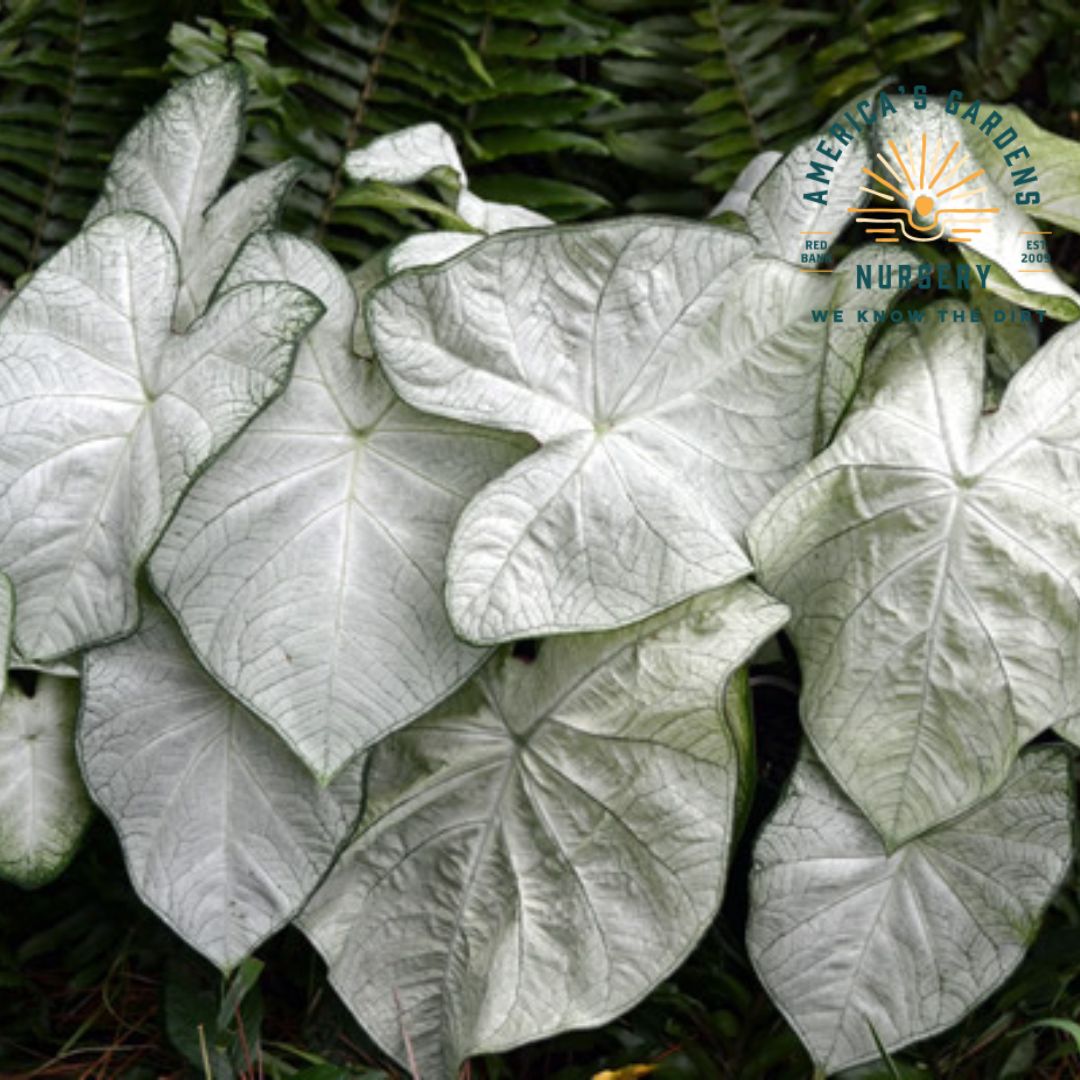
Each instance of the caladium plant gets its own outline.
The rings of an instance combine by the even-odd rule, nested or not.
[[[134,579],[190,482],[264,404],[283,389],[299,337],[322,311],[318,301],[304,290],[285,282],[258,282],[223,294],[206,314],[181,335],[171,327],[181,278],[175,247],[162,225],[146,216],[125,211],[99,219],[62,249],[9,301],[0,321],[0,426],[5,436],[0,472],[0,564],[16,587],[15,643],[25,659],[51,659],[132,632],[138,619]]]
[[[756,841],[748,948],[763,982],[823,1073],[854,1065],[950,1026],[1010,974],[1072,857],[1073,796],[1066,743],[1023,749],[1036,736],[1076,741],[1080,708],[1079,332],[994,332],[989,396],[987,332],[969,316],[1002,296],[1074,319],[1076,294],[1054,274],[1027,289],[999,236],[957,244],[944,256],[992,262],[984,287],[883,325],[810,316],[812,311],[895,302],[906,248],[853,247],[845,231],[886,125],[853,141],[827,206],[798,197],[814,144],[755,162],[721,206],[723,225],[648,216],[559,227],[532,211],[478,199],[450,137],[433,123],[383,136],[350,156],[351,198],[429,215],[438,225],[357,268],[276,227],[277,209],[297,170],[287,163],[221,191],[243,136],[244,79],[228,65],[177,86],[124,140],[85,230],[25,283],[0,318],[0,875],[30,887],[61,871],[97,802],[115,827],[139,896],[193,947],[226,973],[293,919],[327,960],[332,984],[382,1049],[427,1080],[453,1080],[464,1058],[617,1017],[678,966],[717,914],[756,772],[747,663],[785,624],[800,659],[806,746],[777,810]],[[825,233],[833,276],[804,273],[798,236]],[[1058,227],[1080,228],[1069,184],[1045,208]],[[959,121],[933,100],[924,118],[944,139]],[[1058,159],[1078,151],[1032,130]]]
[[[351,351],[357,298],[333,259],[306,240],[270,232],[255,235],[239,253],[223,283],[225,288],[246,286],[266,275],[305,282],[327,311],[305,341],[287,392],[253,423],[197,484],[183,504],[152,560],[152,576],[207,668],[278,731],[316,774],[328,778],[387,733],[422,714],[462,683],[482,663],[486,652],[455,637],[442,600],[446,548],[452,527],[465,504],[484,484],[520,458],[529,441],[426,415],[399,401],[375,364]]]
[[[0,877],[27,888],[44,884],[61,872],[74,854],[91,816],[91,806],[75,760],[73,739],[79,696],[76,671],[68,665],[56,665],[46,672],[24,667],[10,671],[13,622],[13,593],[9,581],[0,574],[0,750]]]
[[[463,421],[528,433],[542,448],[476,496],[458,523],[449,555],[447,605],[461,636],[484,644],[531,635],[611,628],[638,620],[687,597],[746,575],[751,569],[741,541],[746,523],[781,483],[810,458],[820,421],[817,404],[851,373],[832,359],[827,324],[806,325],[806,307],[828,303],[835,287],[761,251],[751,236],[713,226],[643,218],[597,225],[532,230],[489,239],[447,263],[403,273],[373,291],[368,309],[372,341],[394,387],[415,407]],[[856,353],[865,343],[865,335],[841,346]]]
[[[1068,869],[1075,802],[1068,757],[1055,748],[1039,747],[1023,754],[1003,786],[979,807],[957,821],[930,830],[889,855],[878,833],[811,756],[797,766],[784,802],[761,834],[751,884],[753,898],[748,940],[751,957],[763,981],[815,1057],[830,1072],[877,1058],[876,1038],[888,1046],[902,1045],[947,1029],[999,984],[1020,961],[1045,907]]]
[[[891,848],[953,817],[1000,787],[1021,745],[1076,709],[1080,683],[1080,611],[1075,538],[1080,533],[1075,467],[1080,441],[1077,371],[1080,326],[1059,331],[1015,376],[995,414],[982,418],[983,336],[977,325],[938,321],[931,306],[929,322],[897,332],[888,358],[875,374],[876,391],[868,405],[854,414],[834,443],[758,517],[750,537],[762,583],[794,606],[791,633],[803,660],[803,722],[824,763],[875,824]],[[1014,588],[1003,589],[999,573],[1007,565]]]
[[[328,961],[331,981],[380,1045],[403,1061],[410,1040],[424,1076],[454,1076],[463,1058],[569,1028],[599,1024],[628,1009],[687,955],[716,912],[723,891],[747,743],[745,711],[723,707],[728,677],[787,617],[784,608],[747,583],[738,583],[615,633],[567,636],[544,644],[531,664],[504,646],[470,684],[426,717],[379,746],[373,759],[367,814],[359,832],[302,917],[301,925]]]

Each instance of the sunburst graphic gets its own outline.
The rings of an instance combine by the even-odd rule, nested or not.
[[[925,132],[921,138],[921,153],[913,152],[910,141],[905,144],[906,158],[892,140],[887,140],[892,163],[880,152],[876,156],[882,172],[863,167],[862,171],[881,188],[861,186],[860,190],[890,205],[874,205],[848,208],[848,212],[858,215],[855,221],[869,225],[865,231],[879,243],[899,243],[902,238],[921,243],[946,238],[952,243],[964,243],[981,231],[982,224],[999,211],[999,207],[978,205],[987,192],[985,185],[972,187],[985,173],[985,168],[969,166],[970,154],[958,155],[959,139],[946,150],[940,138],[931,154]]]

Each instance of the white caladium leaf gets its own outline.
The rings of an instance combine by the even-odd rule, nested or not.
[[[867,186],[884,192],[884,196],[870,198],[863,216],[871,212],[891,218],[898,207],[908,213],[904,233],[924,237],[935,235],[922,230],[934,226],[945,240],[956,243],[969,263],[990,265],[987,287],[1001,297],[1032,307],[1040,307],[1058,319],[1072,320],[1080,316],[1080,297],[1050,268],[1023,263],[1028,239],[1038,226],[1016,205],[1011,180],[1003,188],[983,164],[983,158],[1003,153],[993,147],[992,138],[962,117],[964,105],[958,114],[949,114],[941,100],[930,99],[925,110],[903,108],[873,128],[876,150],[894,171],[892,179],[883,164],[877,171],[892,186],[890,191],[878,180]],[[920,200],[926,200],[927,214],[919,214]],[[904,176],[903,182],[895,178],[896,172]],[[984,118],[992,106],[984,106]]]
[[[427,122],[376,138],[364,148],[350,152],[345,159],[345,170],[355,182],[376,181],[401,185],[449,178],[449,201],[451,206],[468,225],[486,234],[517,228],[524,228],[550,224],[551,219],[527,208],[483,200],[468,190],[468,178],[451,136],[439,124]]]
[[[129,132],[116,151],[104,182],[103,194],[87,220],[91,222],[116,211],[138,211],[154,218],[166,228],[178,248],[181,270],[174,324],[184,330],[204,309],[214,289],[241,244],[253,232],[275,225],[284,197],[304,166],[298,161],[287,161],[250,177],[217,199],[244,137],[245,74],[238,65],[228,64],[207,70],[175,87]]]
[[[179,936],[223,970],[232,969],[265,939],[290,921],[322,878],[355,823],[361,808],[363,762],[352,763],[329,788],[321,787],[282,741],[212,681],[188,651],[178,630],[161,608],[148,600],[140,629],[129,639],[88,653],[84,671],[85,699],[78,737],[79,758],[92,795],[114,824],[123,845],[130,877],[140,896]]]
[[[467,183],[465,170],[453,140],[449,133],[437,123],[426,122],[375,138],[364,148],[350,152],[345,161],[346,172],[355,182],[377,181],[401,185],[419,183],[438,170],[449,170],[458,185]]]
[[[1068,758],[1060,749],[1045,747],[1022,754],[1003,788],[973,811],[888,855],[875,831],[815,761],[800,762],[782,802],[758,839],[751,878],[750,955],[761,980],[823,1071],[830,1073],[879,1057],[874,1032],[888,1052],[946,1030],[999,986],[1019,963],[1071,861],[1073,797]]]
[[[763,151],[755,156],[740,172],[722,199],[711,211],[710,218],[729,212],[743,217],[747,215],[750,198],[784,155],[777,151]]]
[[[1071,743],[1075,746],[1080,747],[1080,714],[1076,714],[1060,722],[1054,726],[1054,731],[1064,739]]]
[[[319,777],[330,778],[356,753],[433,707],[473,673],[487,654],[455,637],[443,605],[444,566],[452,528],[470,496],[529,449],[528,440],[421,414],[397,399],[374,364],[354,356],[351,345],[356,302],[349,282],[330,257],[308,242],[281,233],[253,236],[228,273],[227,288],[268,277],[302,281],[325,303],[326,315],[304,341],[289,388],[195,484],[155,553],[150,566],[155,586],[175,612],[200,659],[229,689],[272,725]]]
[[[806,730],[824,763],[893,847],[972,806],[1002,784],[1021,744],[1080,705],[1080,478],[1075,466],[1080,443],[1079,328],[1058,332],[1012,380],[996,414],[981,418],[984,360],[980,326],[953,323],[950,305],[929,308],[920,327],[890,330],[892,346],[876,374],[875,396],[843,425],[836,441],[769,504],[749,531],[762,585],[793,606],[792,634],[804,672],[801,708]]]
[[[531,663],[505,648],[453,699],[377,748],[372,759],[368,812],[358,834],[300,918],[302,927],[328,962],[330,980],[361,1023],[388,1053],[405,1062],[407,1035],[424,1080],[453,1080],[463,1057],[504,1049],[563,1030],[605,1023],[638,1001],[685,958],[709,924],[721,900],[733,827],[740,757],[723,709],[725,683],[759,643],[782,625],[786,610],[749,584],[740,583],[619,632],[546,640]]]
[[[134,576],[193,477],[285,383],[298,338],[322,311],[309,293],[288,284],[253,285],[227,292],[185,335],[174,334],[170,325],[179,282],[175,248],[160,225],[141,214],[114,214],[80,234],[42,267],[5,308],[0,319],[0,563],[16,590],[16,645],[25,660],[46,660],[132,631],[138,615]]]
[[[860,189],[867,183],[862,169],[870,164],[871,156],[870,143],[864,132],[860,133],[846,146],[834,145],[843,152],[837,161],[830,160],[817,149],[819,143],[831,139],[817,135],[797,145],[775,166],[749,199],[746,212],[747,223],[758,241],[762,252],[799,264],[807,249],[808,238],[825,244],[824,252],[833,245],[852,220],[848,207],[859,206],[870,197]],[[825,204],[803,197],[815,191],[825,192]],[[826,179],[816,184],[810,179],[816,171]],[[821,163],[825,171],[813,170],[813,162]]]
[[[826,304],[833,287],[828,275],[805,274],[781,260],[753,257],[753,239],[713,226],[640,218],[593,225],[536,230],[489,238],[443,266],[402,274],[372,291],[367,310],[373,343],[399,393],[418,408],[457,419],[532,434],[543,448],[482,491],[461,517],[448,561],[448,606],[459,633],[478,642],[623,625],[748,572],[740,541],[745,522],[812,453],[827,327],[810,320],[810,307]]]
[[[880,268],[895,268],[910,262],[908,252],[891,247],[866,245],[856,248],[838,264],[831,278],[832,292],[827,301],[828,311],[843,310],[847,317],[842,321],[826,320],[822,373],[818,391],[817,414],[814,441],[815,450],[822,450],[832,438],[840,421],[854,398],[864,370],[864,362],[870,341],[882,325],[872,321],[872,312],[886,309],[901,293],[898,275],[892,274],[890,287],[880,286],[878,276]],[[870,269],[873,285],[868,289],[859,283],[857,270],[859,266]],[[859,321],[858,313],[861,309],[871,313],[865,321]]]
[[[74,724],[79,702],[78,685],[74,680],[24,671],[8,678],[15,595],[7,578],[0,574],[0,877],[29,889],[44,884],[61,872],[76,850],[92,812],[77,766],[74,750]]]
[[[74,748],[75,724],[79,706],[79,683],[74,679],[26,671],[9,676],[0,704],[0,877],[27,888],[36,887],[56,878],[75,854],[93,812],[79,771]]]
[[[384,260],[386,276],[416,267],[440,263],[459,254],[477,243],[481,238],[481,234],[452,231],[433,231],[409,236],[388,251]]]
[[[1028,197],[1029,192],[1038,191],[1039,200],[1025,204],[1025,211],[1037,219],[1057,225],[1074,232],[1080,232],[1080,143],[1043,129],[1015,105],[983,106],[984,118],[993,109],[1003,117],[997,131],[1005,132],[1011,127],[1019,134],[1001,149],[994,147],[990,139],[973,142],[973,146],[988,174],[1001,190],[1014,190],[1012,172],[1034,168],[1033,179],[1014,189]],[[1005,154],[1017,154],[1007,164]],[[1018,152],[1020,147],[1027,147],[1027,156]]]

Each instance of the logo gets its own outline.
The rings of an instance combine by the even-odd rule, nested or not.
[[[959,322],[1042,322],[1047,311],[1018,305],[990,307],[988,296],[1009,297],[1011,289],[1025,288],[1029,275],[1053,275],[1047,238],[1054,230],[1039,227],[1024,214],[1041,203],[1038,169],[1022,133],[1026,128],[1022,116],[977,100],[965,102],[959,89],[934,99],[921,84],[908,90],[901,85],[891,92],[884,89],[844,110],[804,153],[805,171],[797,220],[801,225],[796,248],[802,274],[827,275],[847,271],[846,281],[831,292],[832,301],[847,300],[848,306],[811,308],[813,322],[920,323],[929,318]],[[855,248],[840,265],[835,241],[853,217],[868,242],[905,245],[895,250]],[[968,294],[958,306],[926,305],[926,296],[939,293]],[[1062,294],[1061,282],[1052,282],[1045,289],[1026,288],[1028,301],[1038,302],[1041,293]],[[827,208],[831,194],[837,195],[837,214],[807,209],[806,202]],[[939,241],[951,246],[949,253],[911,247]]]
[[[866,225],[865,233],[879,243],[899,243],[902,238],[922,244],[945,238],[951,243],[965,243],[982,231],[982,226],[1001,210],[999,206],[986,205],[988,190],[985,183],[978,182],[985,176],[985,169],[971,162],[970,154],[963,152],[958,139],[947,148],[939,137],[932,148],[924,131],[919,150],[914,152],[909,140],[905,146],[906,158],[891,138],[887,142],[889,157],[876,153],[881,172],[865,167],[861,168],[875,186],[861,186],[860,190],[874,197],[879,203],[858,207],[848,207],[848,213],[859,215],[855,220]],[[891,180],[880,173],[887,172]]]

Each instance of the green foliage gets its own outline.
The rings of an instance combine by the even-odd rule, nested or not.
[[[1076,104],[1077,57],[1067,44],[1078,19],[1070,0],[992,0],[965,6],[950,0],[850,0],[840,7],[830,2],[741,4],[717,0],[325,0],[96,0],[14,0],[0,26],[0,272],[10,283],[70,237],[91,202],[118,134],[159,92],[167,75],[190,75],[232,58],[250,75],[252,135],[242,171],[300,156],[311,166],[292,192],[287,223],[353,264],[427,220],[407,207],[388,207],[341,197],[348,187],[343,159],[379,134],[431,118],[447,126],[460,144],[479,196],[527,205],[559,221],[617,209],[702,214],[758,150],[783,149],[815,130],[844,99],[888,78],[941,90],[956,81],[973,97],[1005,99],[1021,91],[1055,106],[1035,119],[1054,128]]]
[[[803,10],[772,5],[714,3],[694,14],[700,31],[687,41],[688,46],[705,57],[690,69],[708,88],[687,107],[694,120],[687,130],[699,140],[691,154],[703,163],[693,179],[718,191],[726,190],[750,157],[766,148],[783,150],[813,126],[819,111],[812,94],[806,93],[811,59],[823,36],[815,32],[838,23],[837,17],[831,10]]]
[[[815,94],[819,102],[833,104],[885,78],[902,78],[914,67],[937,73],[929,82],[938,87],[947,80],[948,68],[942,63],[943,55],[965,41],[965,33],[949,26],[959,7],[953,0],[907,0],[892,4],[879,0],[848,0],[837,36],[818,51],[814,58]]]
[[[795,326],[813,303],[838,304],[858,248],[827,279],[800,275],[791,189],[805,169],[799,154],[743,192],[748,228],[627,222],[525,232],[540,216],[483,200],[520,202],[557,220],[630,208],[702,214],[762,150],[790,148],[842,101],[887,80],[950,89],[953,79],[975,97],[1004,94],[1058,107],[1076,100],[1063,0],[1023,10],[1010,2],[739,5],[691,0],[265,0],[150,6],[141,0],[21,0],[0,24],[0,274],[12,282],[68,241],[7,309],[0,333],[9,452],[0,561],[16,579],[24,623],[36,617],[26,563],[42,559],[49,603],[69,629],[90,613],[106,623],[29,649],[24,635],[10,663],[47,662],[77,646],[94,649],[86,667],[80,765],[95,800],[114,816],[143,899],[222,969],[235,969],[230,984],[198,968],[163,973],[166,1032],[190,1066],[218,1077],[401,1075],[374,1050],[342,1064],[266,1034],[263,982],[274,977],[245,956],[291,917],[337,859],[300,923],[331,962],[331,980],[384,1049],[409,1067],[416,1051],[429,1075],[450,1077],[460,1059],[547,1033],[597,1023],[637,1000],[683,958],[702,932],[711,951],[692,990],[661,982],[656,998],[604,1034],[567,1036],[559,1045],[568,1078],[600,1067],[658,1063],[657,1077],[779,1076],[807,1067],[794,1038],[769,1003],[736,941],[745,922],[748,845],[766,806],[752,801],[756,709],[713,764],[725,773],[686,797],[706,763],[681,745],[668,748],[681,764],[651,776],[666,740],[688,735],[685,697],[695,656],[703,665],[703,724],[722,722],[725,665],[715,649],[735,646],[737,625],[703,618],[694,604],[670,607],[748,572],[743,526],[781,482],[792,533],[826,527],[844,498],[805,514],[791,493],[816,475],[802,470],[852,407],[828,458],[913,376],[898,327],[876,338]],[[1070,849],[1065,755],[1056,753],[1058,783],[1032,768],[1030,797],[1042,801],[1043,868],[1026,830],[1036,817],[1003,800],[999,784],[1021,745],[1076,706],[1072,660],[1058,672],[1028,652],[1036,632],[997,632],[1021,611],[1075,656],[1073,594],[1046,606],[1046,566],[1068,578],[1069,559],[1050,551],[1034,574],[1011,575],[1015,597],[968,605],[994,622],[994,662],[1018,673],[1008,697],[1016,714],[991,769],[977,756],[990,742],[986,723],[967,754],[907,753],[948,797],[919,803],[911,827],[882,827],[874,755],[852,740],[821,756],[819,805],[835,813],[817,830],[830,886],[860,835],[882,879],[914,872],[918,846],[962,851],[973,869],[1028,882],[969,902],[966,880],[951,889],[973,920],[995,928],[993,960],[953,1006],[904,1022],[874,982],[837,990],[837,953],[825,933],[811,935],[830,973],[797,994],[838,993],[855,1018],[862,1046],[835,1053],[806,1039],[820,1063],[881,1059],[859,1068],[857,1076],[963,1075],[973,1061],[1013,1077],[1067,1054],[1077,1018],[1076,971],[1034,954],[991,1018],[977,1011],[955,1046],[937,1040],[906,1060],[888,1056],[992,992],[1024,953]],[[216,321],[239,358],[267,336],[239,309],[243,290],[313,293],[304,318],[326,315],[295,353],[292,335],[270,388],[244,401],[211,445],[184,447],[183,481],[143,499],[160,482],[154,467],[188,437],[162,372],[191,365],[164,362]],[[1038,403],[1071,400],[1076,331],[983,339],[952,329],[928,352],[954,358],[944,370],[953,407],[965,401],[981,447],[1036,415]],[[874,671],[888,706],[920,700],[918,716],[874,705],[886,727],[951,737],[966,708],[990,708],[986,678],[964,685],[963,705],[928,709],[972,671],[971,633],[949,635],[959,600],[934,595],[926,640],[942,630],[957,653],[945,675],[926,663],[901,689],[889,656]],[[1015,566],[1072,527],[1071,471],[1028,467],[1022,478],[1053,490],[992,551],[948,532],[950,568],[973,591],[989,563]],[[815,655],[824,587],[799,581],[755,551],[758,574],[795,609],[794,638],[804,664],[803,724],[820,742],[822,671],[831,693],[875,654],[869,631],[839,662],[839,673]],[[125,145],[87,232],[69,239],[97,189],[117,131],[169,74],[209,72],[196,85],[231,84],[224,129],[200,119],[226,113],[203,102],[177,138],[171,122]],[[989,237],[947,250],[994,263],[985,294],[971,298],[1045,306],[1052,317],[1074,318],[1070,275],[1026,289]],[[56,575],[53,545],[19,524],[44,505],[26,476],[42,477],[53,518],[82,541],[112,532],[113,550],[84,573]],[[407,177],[379,174],[396,166],[391,142],[377,137],[434,117],[452,131],[470,170],[451,157]],[[720,901],[724,872],[698,883],[692,919],[665,892],[670,863],[701,844],[715,863],[731,857],[738,872],[719,928],[705,930]],[[779,885],[758,907],[783,928],[793,913],[783,883],[809,871],[796,784],[779,812]],[[93,494],[98,442],[112,440],[119,357],[140,414],[120,435],[131,452],[100,473],[108,515],[80,505],[69,491]],[[364,825],[339,853],[364,798],[343,772],[343,810],[332,830],[310,820],[325,781],[356,751],[375,746],[370,762],[353,759],[371,782]],[[663,607],[680,643],[661,657],[642,644],[578,672],[589,647],[616,648],[629,623]],[[1041,220],[1076,228],[1069,164],[1075,146],[1039,129],[1056,201],[1038,207]],[[472,1076],[547,1078],[557,1066],[531,1049],[474,1062]],[[816,560],[834,579],[876,574],[857,538]],[[968,827],[987,817],[997,838],[1021,826],[1013,864],[969,846]],[[194,652],[166,613],[148,617],[122,642],[98,647],[134,626],[136,588],[152,584],[169,603]],[[468,656],[423,700],[401,707],[419,672],[438,674],[449,653],[433,627]],[[139,570],[178,499],[170,549],[185,559],[184,574],[163,574],[164,543],[148,578]],[[432,976],[422,994],[399,934],[405,910],[433,931],[411,936]],[[918,437],[898,441],[921,477],[929,450],[925,417],[946,412],[927,397],[915,417]],[[916,882],[942,924],[934,929],[947,944],[964,928],[939,886]],[[214,203],[244,130],[239,70],[247,73],[249,138],[237,169],[247,179]],[[530,432],[540,449],[517,465],[492,450],[500,429]],[[890,457],[855,461],[881,482],[889,513],[904,471]],[[924,976],[928,965],[908,947],[914,938],[909,909],[879,922]],[[0,979],[27,990],[24,968],[46,945],[10,949]],[[123,654],[149,648],[155,618],[173,635],[157,652],[163,674]],[[424,858],[470,869],[435,898]],[[81,925],[97,979],[113,928]],[[287,223],[308,240],[268,232],[301,158],[307,170],[288,194]],[[576,493],[564,506],[555,495],[529,501],[562,468]],[[721,369],[731,383],[675,385],[696,364]],[[114,620],[92,571],[131,593]],[[23,411],[25,385],[40,376],[51,413]],[[974,481],[950,457],[943,468],[964,507]],[[1059,903],[1053,930],[1076,936],[1073,890]],[[853,919],[840,919],[860,976],[866,946]],[[987,363],[994,369],[996,419],[979,419]],[[216,370],[186,388],[219,403],[224,382]],[[510,986],[524,1007],[511,1024],[492,1012]],[[793,985],[780,964],[762,967],[776,1001]],[[519,368],[508,376],[501,359],[508,311]],[[594,632],[556,644],[509,640],[536,633]],[[330,717],[341,730],[332,754],[301,749],[326,737]],[[305,949],[307,1009],[323,976]],[[195,717],[159,709],[160,696],[186,696]],[[150,852],[147,874],[132,846],[152,832],[162,849]],[[755,625],[728,659],[738,665],[766,629]],[[924,544],[932,515],[924,507],[905,540]],[[355,298],[390,273],[358,324]],[[145,780],[192,780],[182,799]],[[888,605],[909,623],[917,588]],[[136,290],[110,273],[126,259],[136,269]],[[1069,122],[1068,112],[1029,110],[1050,127]],[[68,311],[56,276],[84,292]],[[0,1071],[23,1050],[0,1037]],[[299,853],[320,849],[303,876],[292,873]],[[440,711],[415,719],[478,671]],[[405,234],[427,232],[385,256],[380,250]],[[380,306],[413,289],[392,319]],[[96,749],[84,737],[99,720],[105,735]],[[766,742],[760,768],[782,771]],[[853,502],[875,505],[869,479]],[[830,699],[826,719],[854,717]],[[171,726],[160,739],[146,732],[159,719]],[[1075,716],[1054,730],[1072,740]],[[245,770],[246,784],[229,782],[228,769]]]
[[[0,26],[0,275],[9,282],[40,263],[73,233],[87,213],[98,190],[111,150],[145,102],[159,94],[164,82],[161,66],[166,51],[165,36],[173,4],[150,0],[14,0]]]
[[[576,66],[612,47],[623,28],[616,21],[587,9],[579,0],[497,0],[493,4],[477,0],[370,0],[366,4],[305,0],[268,9],[251,3],[228,25],[210,15],[172,29],[170,67],[187,75],[231,57],[249,72],[257,91],[252,101],[253,139],[246,152],[249,162],[265,166],[298,155],[312,163],[292,195],[290,225],[350,262],[362,261],[377,247],[419,224],[416,215],[339,202],[347,181],[344,170],[345,155],[379,135],[425,119],[437,119],[455,133],[469,161],[489,165],[476,187],[482,194],[519,200],[563,218],[603,207],[603,196],[565,180],[533,178],[529,163],[549,154],[607,155],[605,144],[582,125],[583,116],[611,95],[572,73]]]
[[[602,137],[612,155],[631,179],[619,201],[629,209],[643,211],[671,211],[701,214],[707,206],[705,194],[691,182],[696,166],[689,154],[696,141],[688,126],[687,104],[704,89],[702,83],[692,69],[698,56],[687,42],[696,30],[693,15],[697,0],[590,0],[591,6],[618,16],[628,27],[620,39],[620,53],[600,60],[595,80],[611,92],[611,98],[587,118],[588,125]],[[607,191],[612,197],[618,189],[608,181]]]
[[[969,97],[1002,101],[1010,99],[1016,93],[1025,77],[1032,72],[1049,43],[1071,25],[1075,29],[1077,16],[1075,6],[1066,0],[1040,0],[1036,3],[1019,0],[994,0],[994,2],[970,6],[965,17],[970,26],[971,47],[958,53],[965,91]]]

